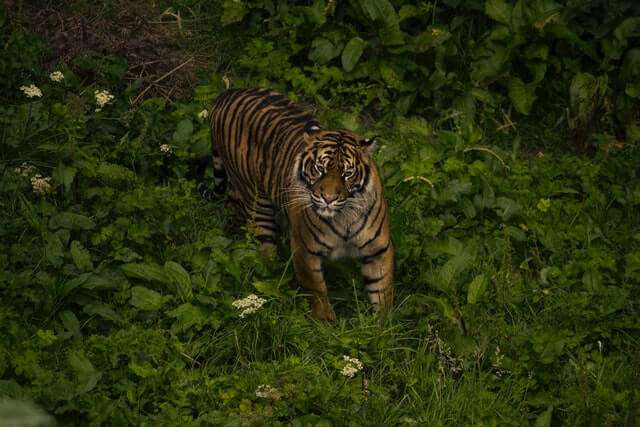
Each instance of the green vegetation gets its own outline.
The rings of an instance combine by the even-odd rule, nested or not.
[[[2,10],[0,76],[0,424],[47,425],[54,417],[60,425],[554,425],[636,425],[640,419],[640,102],[640,12],[634,1],[578,2],[481,0],[429,2],[374,0],[288,2],[273,0],[167,1],[159,11],[147,9],[154,28],[175,26],[175,51],[210,58],[192,72],[196,87],[176,99],[158,87],[187,69],[171,72],[175,64],[155,76],[144,77],[128,51],[84,50],[62,62],[53,45],[58,39],[35,35],[38,16],[25,6],[11,16]],[[331,264],[329,283],[338,318],[334,324],[312,321],[304,294],[295,288],[284,234],[276,264],[261,257],[258,245],[225,208],[224,200],[210,204],[197,198],[189,164],[209,149],[209,131],[201,114],[230,81],[231,86],[269,85],[317,106],[322,123],[381,135],[377,161],[383,173],[397,251],[396,306],[390,319],[382,321],[369,311],[354,260]],[[66,14],[95,14],[128,26],[121,14],[126,2],[103,0],[96,9],[80,1],[57,7]],[[265,299],[264,305],[245,315],[233,303],[254,293]]]

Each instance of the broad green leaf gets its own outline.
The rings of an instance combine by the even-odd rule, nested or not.
[[[170,279],[175,285],[178,297],[184,302],[190,301],[193,297],[191,278],[190,278],[189,274],[180,264],[173,261],[167,261],[164,266],[164,269]]]
[[[79,241],[75,240],[71,242],[70,249],[72,258],[77,268],[82,271],[89,271],[93,270],[93,265],[89,251],[79,242]]]
[[[358,62],[366,46],[366,42],[362,38],[358,37],[354,37],[348,42],[343,51],[341,57],[342,65],[345,71],[349,72],[353,70]]]
[[[150,311],[154,311],[160,309],[164,302],[162,295],[157,292],[142,286],[134,286],[131,290],[131,295],[130,304],[142,310]]]
[[[122,317],[118,314],[109,306],[105,304],[94,304],[91,303],[84,305],[83,310],[87,315],[93,316],[97,315],[104,319],[112,321],[118,323],[122,323]]]
[[[18,400],[4,396],[0,401],[0,419],[5,426],[36,427],[48,426],[55,425],[55,420],[44,411],[33,403],[21,400]]]
[[[80,323],[75,314],[69,310],[66,310],[60,313],[59,312],[59,317],[64,327],[76,337],[81,338],[82,336],[81,330]]]
[[[536,86],[533,84],[526,84],[520,79],[516,77],[511,77],[508,82],[508,94],[516,110],[522,114],[528,115],[530,112],[536,98],[535,91]]]
[[[62,212],[50,217],[49,226],[52,229],[63,228],[73,230],[90,230],[96,227],[95,222],[85,215],[68,212]]]
[[[142,378],[146,378],[158,375],[158,370],[151,365],[148,361],[144,360],[143,361],[131,360],[128,365],[129,369],[136,375]]]
[[[120,266],[124,273],[129,277],[150,281],[154,281],[166,284],[172,284],[172,279],[167,274],[165,269],[161,266],[156,264],[131,263]]]
[[[425,296],[424,299],[433,303],[440,309],[444,317],[452,321],[456,321],[456,317],[454,308],[449,301],[444,298],[438,297]]]
[[[521,207],[517,202],[512,199],[505,197],[496,197],[495,209],[497,214],[505,221],[507,221],[514,216],[518,215],[521,211]]]
[[[221,19],[221,23],[225,26],[229,25],[233,23],[240,22],[248,12],[248,11],[244,6],[243,2],[236,0],[225,0],[222,5],[223,9],[223,13]]]
[[[401,89],[402,85],[402,77],[398,68],[387,62],[381,62],[379,65],[379,71],[385,83],[389,86],[395,89]]]
[[[87,357],[83,350],[77,350],[69,352],[69,365],[75,372],[79,388],[78,393],[86,393],[93,389],[101,378],[103,373],[97,371],[91,362]]]
[[[534,423],[534,427],[550,427],[551,425],[553,410],[554,408],[551,404],[548,408],[537,417]]]
[[[281,292],[279,288],[280,281],[273,279],[271,280],[255,280],[253,283],[254,288],[261,293],[266,295],[275,296],[280,296]]]
[[[508,4],[506,0],[487,0],[485,3],[485,12],[488,16],[497,21],[506,25],[510,25],[511,21],[512,6]]]
[[[206,324],[213,320],[217,323],[217,319],[211,317],[211,315],[204,309],[202,307],[193,305],[189,303],[184,303],[173,310],[168,312],[168,315],[177,319],[174,327],[181,331],[185,331],[194,327],[199,330]]]
[[[495,46],[490,56],[476,60],[471,65],[472,70],[471,73],[471,77],[474,82],[482,82],[489,79],[495,79],[502,73],[505,64],[509,58],[509,52],[504,46]]]
[[[472,304],[476,304],[477,302],[482,296],[486,290],[488,282],[487,278],[484,274],[480,274],[475,277],[469,285],[467,295],[467,299],[468,303]]]
[[[101,162],[97,168],[96,173],[99,177],[108,181],[117,182],[124,182],[131,181],[135,180],[136,176],[134,172],[127,168],[121,165],[107,162]]]
[[[53,170],[52,175],[53,179],[58,183],[62,184],[64,188],[67,193],[69,191],[72,183],[76,175],[77,169],[73,167],[67,166],[61,163]]]
[[[47,238],[47,244],[45,247],[45,255],[47,259],[54,267],[58,267],[62,264],[64,256],[64,248],[62,243],[59,238],[56,234],[49,234]]]
[[[318,37],[313,40],[311,47],[308,58],[312,61],[319,64],[325,64],[340,55],[342,46],[334,44],[334,43],[326,38],[322,37]]]
[[[186,144],[190,139],[194,129],[192,121],[189,119],[182,119],[178,124],[175,132],[172,137],[173,141],[179,144]]]

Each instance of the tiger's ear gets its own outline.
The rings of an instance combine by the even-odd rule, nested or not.
[[[373,136],[373,137],[361,139],[360,141],[360,145],[363,150],[368,154],[371,155],[376,151],[377,147],[377,136]]]
[[[313,123],[308,123],[305,127],[303,137],[305,142],[310,145],[314,142],[314,140],[313,136],[322,130],[320,128],[317,124]]]

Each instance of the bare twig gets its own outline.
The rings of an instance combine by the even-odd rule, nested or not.
[[[194,60],[193,56],[186,61],[182,63],[163,75],[155,80],[140,93],[130,104],[135,104],[145,95],[148,90],[156,84],[163,80],[177,71]]]

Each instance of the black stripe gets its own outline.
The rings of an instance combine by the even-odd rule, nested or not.
[[[353,232],[349,232],[349,237],[357,236],[360,233],[367,223],[371,212],[374,206],[376,206],[376,201],[374,200],[370,205],[366,213],[364,213],[363,218],[362,224],[360,226],[357,230]]]
[[[314,251],[310,249],[309,248],[303,240],[303,245],[307,253],[314,256],[319,257],[323,257],[325,256],[325,252],[319,251]]]
[[[267,235],[257,235],[256,238],[259,242],[264,243],[274,243],[275,241],[273,236]]]
[[[384,225],[384,221],[381,221],[378,228],[373,236],[367,241],[363,244],[359,246],[358,245],[358,249],[363,249],[378,238],[380,236],[382,229]]]
[[[390,245],[390,241],[389,241],[386,246],[382,248],[370,255],[362,257],[362,263],[364,264],[368,264],[372,262],[378,257],[383,254],[388,250]]]
[[[376,283],[380,281],[386,277],[386,273],[379,277],[371,277],[364,275],[363,276],[363,282],[365,286],[367,286],[371,284]]]

